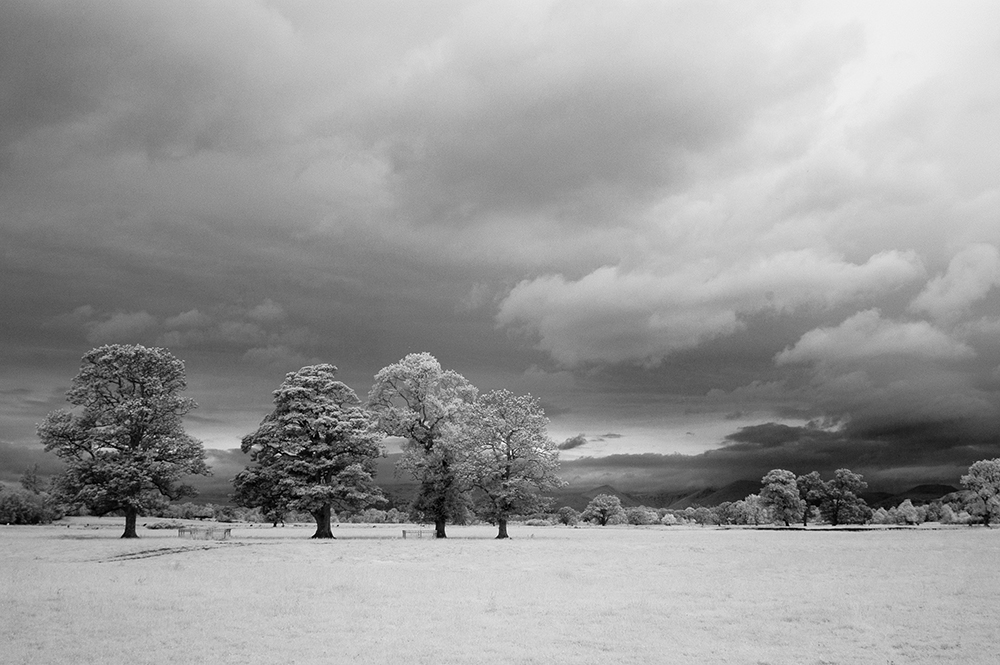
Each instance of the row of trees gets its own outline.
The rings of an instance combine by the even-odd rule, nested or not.
[[[498,538],[506,538],[508,517],[544,507],[543,493],[562,484],[557,477],[558,451],[546,431],[548,422],[537,399],[501,389],[482,394],[456,371],[444,370],[430,353],[410,354],[377,374],[366,403],[335,377],[337,368],[328,364],[312,365],[288,374],[274,394],[274,406],[255,431],[242,438],[241,448],[249,457],[249,465],[234,478],[234,498],[240,506],[257,508],[276,522],[292,511],[306,511],[316,520],[315,538],[332,538],[331,518],[335,511],[354,512],[385,503],[384,493],[373,481],[377,458],[386,454],[381,442],[386,435],[404,438],[400,470],[411,473],[420,486],[414,508],[434,522],[437,537],[446,537],[446,523],[470,509],[498,525]],[[130,345],[107,345],[88,351],[68,393],[68,401],[79,409],[53,411],[37,429],[42,443],[66,463],[66,470],[54,482],[53,491],[66,503],[100,515],[117,510],[125,514],[124,538],[135,538],[137,515],[164,511],[167,504],[193,494],[193,489],[179,480],[190,474],[209,474],[202,443],[185,433],[181,420],[196,404],[180,394],[186,387],[183,363],[165,349]]]
[[[821,519],[835,526],[841,524],[920,524],[928,521],[969,524],[978,521],[986,525],[1000,512],[1000,459],[977,461],[960,480],[965,490],[955,502],[935,502],[917,507],[908,499],[893,508],[872,510],[859,494],[868,487],[862,476],[845,468],[837,470],[831,479],[824,481],[818,472],[797,476],[789,470],[775,469],[763,476],[761,491],[736,502],[725,502],[713,507],[692,507],[681,510],[653,509],[644,506],[625,508],[618,497],[607,494],[595,496],[581,514],[568,507],[560,509],[554,520],[569,525],[583,519],[602,526],[610,524],[680,524],[757,525],[778,523],[787,526],[800,520],[805,527],[811,517]]]
[[[337,368],[327,364],[305,367],[289,374],[274,395],[275,406],[256,431],[243,438],[241,449],[250,456],[251,464],[234,479],[235,499],[241,505],[259,507],[268,515],[279,516],[292,509],[311,512],[317,523],[316,538],[332,538],[331,517],[334,511],[354,512],[386,502],[372,478],[377,458],[384,453],[380,442],[386,435],[404,438],[400,469],[411,474],[420,484],[414,508],[435,523],[436,537],[446,538],[446,524],[472,506],[476,514],[498,524],[498,538],[507,538],[508,517],[543,507],[542,492],[559,486],[557,448],[546,432],[547,420],[537,399],[498,389],[482,395],[459,373],[444,369],[429,353],[411,354],[380,371],[364,405],[350,388],[335,379]]]

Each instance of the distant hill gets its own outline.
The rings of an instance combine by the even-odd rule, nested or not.
[[[922,484],[900,493],[893,494],[882,492],[870,492],[862,494],[862,498],[874,509],[895,507],[907,499],[916,505],[926,504],[943,498],[959,491],[954,486],[940,484]]]

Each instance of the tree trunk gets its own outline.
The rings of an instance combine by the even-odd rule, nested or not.
[[[133,508],[127,508],[125,511],[125,516],[126,520],[125,525],[125,530],[121,538],[138,538],[136,530],[137,510]]]
[[[502,518],[498,520],[498,534],[495,539],[505,539],[509,538],[507,531],[507,520]]]
[[[334,539],[331,527],[331,507],[328,503],[319,510],[312,512],[316,522],[317,528],[312,538],[317,539]]]
[[[435,538],[446,538],[445,525],[446,527],[446,519],[442,517],[436,517],[435,520]]]

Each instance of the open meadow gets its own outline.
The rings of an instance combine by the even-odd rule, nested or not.
[[[858,664],[885,663],[996,663],[999,655],[1000,531],[977,528],[850,531],[800,531],[659,527],[511,527],[512,540],[494,541],[492,527],[450,527],[448,540],[401,538],[400,525],[341,525],[332,541],[311,541],[312,528],[236,525],[228,541],[181,540],[175,530],[139,530],[140,540],[120,540],[121,520],[80,518],[70,525],[0,527],[0,619],[5,663],[358,663],[495,664],[718,663]]]

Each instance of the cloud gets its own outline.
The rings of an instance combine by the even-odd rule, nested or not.
[[[712,338],[734,334],[745,326],[740,316],[762,310],[789,311],[801,306],[826,307],[893,291],[922,275],[921,263],[913,253],[891,251],[879,253],[860,266],[809,250],[779,253],[748,264],[720,267],[696,263],[666,274],[649,270],[628,272],[612,267],[604,267],[572,282],[557,274],[520,282],[502,303],[496,318],[500,326],[519,327],[538,339],[537,346],[568,367],[595,362],[656,364],[675,351],[692,348]]]
[[[259,322],[271,322],[283,320],[286,315],[284,310],[279,304],[268,298],[260,304],[255,306],[247,312],[247,316],[252,319]]]
[[[936,320],[949,323],[967,314],[973,304],[982,299],[995,287],[1000,285],[1000,252],[995,246],[987,244],[974,244],[964,248],[952,258],[945,273],[932,279],[925,288],[910,304],[911,311],[928,313]]]
[[[307,365],[320,362],[316,357],[311,358],[285,345],[274,345],[272,346],[250,348],[243,355],[243,360],[249,364],[265,367],[270,367],[291,371]]]
[[[575,436],[568,438],[556,447],[561,450],[568,450],[580,447],[586,444],[588,441],[585,435],[581,433]]]
[[[409,52],[373,96],[365,125],[373,145],[380,142],[402,210],[424,222],[458,225],[496,215],[541,214],[571,218],[573,223],[601,222],[665,189],[678,189],[697,170],[698,156],[738,139],[759,113],[827,86],[841,65],[859,53],[859,36],[854,28],[817,32],[802,29],[784,12],[712,7],[693,13],[678,5],[643,2],[612,7],[590,4],[517,3],[499,8],[486,3],[467,6],[447,33]],[[702,57],[705,43],[714,44],[712,58]]]
[[[964,360],[975,356],[974,350],[966,344],[955,340],[925,321],[900,322],[882,319],[879,309],[870,309],[854,315],[835,327],[815,329],[807,333],[791,348],[786,349],[777,355],[775,360],[779,365],[800,362],[838,363],[899,357],[906,357],[930,360]]]
[[[204,314],[197,309],[193,309],[186,312],[183,312],[175,316],[169,317],[164,321],[164,326],[169,329],[204,328],[211,324],[212,320],[210,316]]]
[[[90,321],[85,324],[87,340],[94,344],[117,343],[133,343],[137,340],[143,339],[147,332],[159,324],[157,319],[145,311],[130,313],[117,313],[102,321]]]
[[[70,137],[70,145],[117,150],[139,150],[157,158],[177,158],[208,149],[246,149],[269,140],[281,125],[287,98],[279,94],[290,86],[299,54],[294,31],[278,12],[260,3],[225,2],[219,3],[180,2],[164,5],[123,2],[82,2],[67,6],[44,2],[5,4],[0,25],[0,91],[4,121],[0,141],[8,145],[45,127]]]
[[[24,472],[38,466],[38,473],[43,476],[50,476],[60,472],[65,468],[62,462],[55,454],[45,452],[41,445],[29,446],[23,446],[0,441],[0,481],[11,483],[16,483]]]
[[[817,471],[824,477],[830,477],[836,469],[845,467],[864,474],[873,490],[898,491],[926,482],[955,484],[973,461],[1000,456],[1000,443],[986,431],[956,430],[948,423],[908,430],[901,428],[876,432],[860,432],[847,427],[828,429],[813,425],[795,426],[772,422],[741,428],[727,437],[724,446],[694,455],[670,454],[623,454],[563,460],[559,474],[574,487],[588,488],[608,483],[623,491],[656,493],[720,487],[738,480],[757,480],[772,469],[781,468],[801,474]]]

